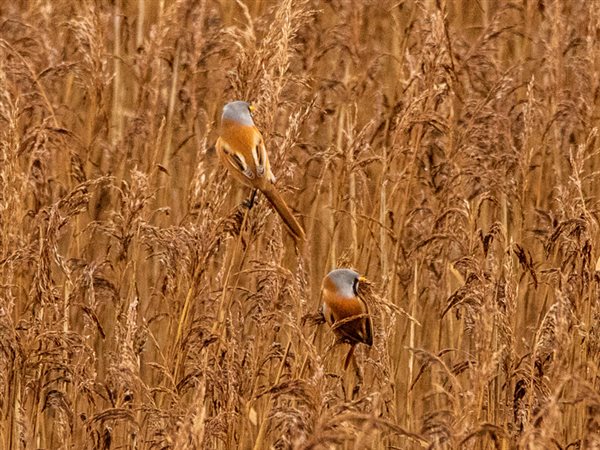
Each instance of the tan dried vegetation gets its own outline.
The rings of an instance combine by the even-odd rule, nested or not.
[[[4,0],[0,12],[0,449],[413,449],[600,448],[600,296],[598,199],[600,74],[600,11],[594,1],[378,1],[87,0]],[[281,191],[307,231],[307,244],[299,251],[263,197],[251,211],[240,205],[249,192],[231,180],[218,163],[213,146],[222,104],[233,99],[252,100]],[[373,348],[357,347],[356,364],[343,371],[346,344],[333,346],[334,333],[314,320],[322,278],[333,266],[353,266],[371,280],[375,336]]]

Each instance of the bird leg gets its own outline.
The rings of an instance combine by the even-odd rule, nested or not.
[[[254,205],[255,200],[257,191],[257,189],[253,188],[250,197],[247,199],[243,201],[242,205],[250,210]]]

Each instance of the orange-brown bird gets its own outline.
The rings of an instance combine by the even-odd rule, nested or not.
[[[224,105],[221,121],[220,135],[216,143],[216,149],[220,160],[234,178],[243,184],[260,191],[265,195],[292,235],[298,241],[305,241],[305,234],[302,228],[275,187],[275,177],[271,170],[267,153],[262,135],[255,125],[251,114],[254,108],[248,103],[243,101],[234,101]]]
[[[346,369],[353,355],[354,349],[357,344],[362,343],[371,347],[373,343],[373,331],[372,322],[367,303],[358,290],[359,283],[367,280],[353,270],[347,269],[334,269],[325,276],[322,286],[322,312],[325,319],[342,342],[350,343],[351,347],[345,361],[344,367]]]

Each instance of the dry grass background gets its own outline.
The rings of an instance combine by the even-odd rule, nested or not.
[[[600,448],[600,289],[598,201],[600,75],[600,11],[596,2],[545,0],[503,1],[323,1],[141,0],[87,1],[5,0],[0,3],[0,439],[1,449],[223,449]],[[232,98],[252,100],[281,189],[307,230],[308,243],[300,254],[263,197],[249,213],[239,205],[248,192],[230,180],[218,163],[213,147],[221,106]],[[345,347],[330,348],[333,333],[305,318],[317,310],[321,278],[335,265],[353,266],[372,280],[375,346],[356,351],[360,370],[342,370]]]

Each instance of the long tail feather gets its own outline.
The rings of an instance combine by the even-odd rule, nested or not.
[[[262,190],[262,191],[278,214],[279,215],[290,232],[297,241],[304,241],[306,238],[304,231],[298,221],[293,215],[285,202],[278,192],[270,185],[269,188]]]
[[[355,345],[351,345],[351,347],[345,359],[344,366],[344,370],[346,370],[349,364],[353,357],[354,353]]]

